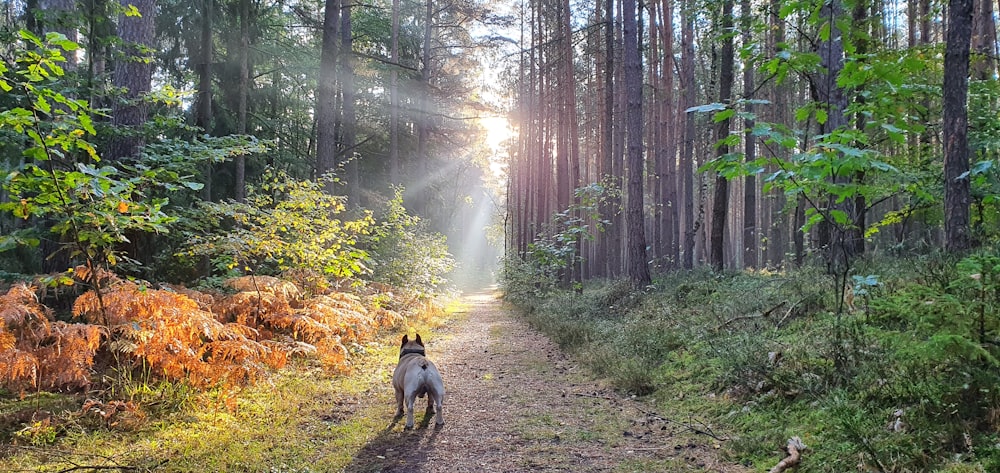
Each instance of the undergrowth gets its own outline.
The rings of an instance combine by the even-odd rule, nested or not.
[[[72,469],[115,469],[139,471],[340,471],[353,460],[355,454],[385,426],[385,411],[392,405],[391,390],[371,389],[387,382],[398,356],[398,330],[417,331],[432,340],[440,326],[460,317],[459,308],[437,304],[407,309],[392,330],[378,332],[359,326],[349,328],[362,337],[350,342],[340,338],[350,353],[340,366],[329,366],[329,359],[304,351],[290,355],[284,368],[265,372],[258,382],[236,386],[218,385],[198,388],[190,381],[170,380],[150,369],[122,372],[108,372],[96,378],[89,393],[69,394],[38,391],[19,393],[0,389],[0,431],[6,436],[0,444],[0,466],[20,471],[68,471]],[[298,287],[286,280],[262,278],[254,284],[270,297],[287,298],[290,307],[312,307],[346,297],[370,303],[374,297],[382,306],[399,304],[370,289],[359,289],[350,296],[330,294],[310,304],[297,293]],[[201,307],[229,307],[227,301],[245,291],[239,289],[249,280],[230,280],[228,293],[217,293],[213,297],[180,288],[170,289],[171,294],[185,293]],[[297,333],[263,317],[255,325],[260,336],[315,338],[315,332]],[[216,317],[239,323],[240,313],[220,311]],[[375,316],[379,311],[370,306],[368,314]],[[90,397],[98,394],[111,397],[104,399]],[[111,385],[97,384],[114,378]],[[99,358],[107,339],[97,353]]]
[[[101,272],[101,292],[88,291],[77,297],[71,315],[59,316],[39,302],[35,286],[19,282],[0,295],[0,442],[24,446],[53,444],[59,438],[96,429],[129,430],[145,424],[150,419],[188,410],[194,402],[208,403],[225,412],[239,410],[240,393],[294,359],[307,360],[331,375],[352,370],[355,359],[381,332],[438,312],[426,297],[410,297],[406,291],[375,283],[346,290],[307,288],[309,277],[298,271],[284,279],[267,276],[249,276],[227,279],[219,289],[195,289],[123,279],[111,273]],[[95,278],[82,266],[70,275],[78,281]],[[46,401],[49,392],[61,400],[53,404]]]
[[[1000,471],[1000,273],[1000,258],[984,252],[955,262],[937,259],[884,261],[859,265],[846,297],[854,308],[838,314],[841,293],[831,277],[812,267],[793,271],[718,274],[705,271],[660,275],[650,289],[638,290],[623,282],[588,283],[581,294],[549,289],[540,297],[536,286],[508,280],[506,298],[524,309],[525,318],[622,391],[646,396],[664,412],[729,429],[728,451],[734,461],[765,469],[775,466],[789,437],[799,436],[808,446],[799,472],[883,471]]]

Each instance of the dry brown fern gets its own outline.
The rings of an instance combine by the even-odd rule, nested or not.
[[[164,283],[159,286],[165,290],[178,293],[184,295],[193,300],[198,304],[200,309],[207,311],[210,311],[215,302],[215,295],[206,292],[190,289],[181,285],[168,284]]]
[[[185,295],[172,291],[151,289],[128,282],[120,282],[102,294],[112,340],[108,345],[110,349],[133,360],[133,367],[148,367],[155,376],[171,380],[186,380],[200,387],[246,383],[254,379],[268,366],[283,365],[283,357],[271,355],[269,348],[253,340],[259,333],[254,327],[241,324],[226,324],[219,321],[215,314],[200,309],[198,303]],[[98,305],[93,290],[79,297],[74,307],[74,315],[88,319],[97,317]]]
[[[256,327],[265,321],[273,319],[278,319],[291,312],[288,300],[282,296],[267,292],[252,292],[248,291],[237,293],[227,297],[218,298],[212,308],[218,319],[224,322],[233,322],[249,326]]]
[[[39,357],[34,353],[40,341],[52,333],[52,328],[47,315],[47,310],[39,304],[33,288],[23,284],[19,284],[10,288],[4,295],[0,296],[0,385],[23,393],[26,389],[39,387]]]
[[[301,296],[301,292],[294,283],[270,276],[244,276],[226,280],[223,284],[225,286],[241,292],[264,292],[284,297],[287,300],[297,299]]]
[[[60,389],[79,389],[88,387],[91,382],[91,370],[94,364],[94,357],[100,346],[104,330],[99,326],[88,324],[72,324],[59,321],[51,323],[51,335],[40,341],[34,351],[35,356],[39,359],[40,367],[39,383],[42,388],[55,390]]]

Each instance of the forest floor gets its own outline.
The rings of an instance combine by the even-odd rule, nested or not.
[[[585,472],[743,472],[749,470],[724,458],[725,434],[669,412],[656,412],[641,400],[618,394],[563,353],[554,343],[519,319],[491,293],[467,295],[442,323],[416,325],[427,346],[427,355],[440,369],[447,391],[443,412],[445,424],[438,428],[424,412],[425,400],[418,400],[415,430],[404,430],[402,421],[396,418],[391,376],[398,357],[400,332],[363,347],[350,374],[332,376],[316,363],[298,363],[237,394],[235,406],[224,398],[187,404],[135,422],[133,427],[104,429],[77,428],[72,421],[60,427],[64,433],[51,445],[0,445],[0,472],[45,472],[113,470],[145,472],[495,472],[562,471]],[[48,397],[24,399],[37,413]]]
[[[722,459],[719,434],[710,435],[693,426],[672,420],[668,413],[657,413],[641,401],[620,395],[592,377],[569,358],[554,343],[519,320],[491,294],[484,293],[467,296],[464,314],[438,330],[427,346],[427,356],[439,366],[448,392],[443,409],[445,425],[437,429],[418,402],[416,430],[403,431],[401,421],[393,422],[392,390],[387,378],[378,395],[369,397],[365,402],[379,404],[387,424],[384,430],[360,449],[344,470],[350,472],[474,472],[560,471],[588,472],[667,471],[743,472],[747,469]]]

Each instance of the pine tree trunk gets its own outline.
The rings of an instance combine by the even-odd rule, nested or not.
[[[648,285],[651,281],[646,254],[646,248],[643,209],[642,82],[641,56],[638,50],[638,41],[635,0],[625,0],[623,4],[623,52],[625,89],[627,100],[626,130],[627,136],[627,168],[626,223],[628,235],[628,242],[626,262],[628,278],[634,283],[641,286]]]
[[[112,139],[106,157],[112,160],[127,158],[137,158],[139,150],[144,144],[141,130],[148,117],[148,104],[145,97],[151,90],[153,60],[145,60],[154,47],[156,11],[155,0],[138,0],[131,2],[142,16],[133,16],[119,15],[119,36],[122,42],[122,50],[112,78],[112,84],[117,89],[124,90],[123,95],[116,100],[111,109],[112,123],[119,133]]]
[[[692,112],[686,113],[682,152],[680,161],[684,200],[684,234],[683,265],[684,269],[692,269],[694,265],[694,256],[699,223],[695,220],[694,163],[694,145],[696,137],[695,117]],[[683,102],[685,110],[696,105],[695,63],[694,36],[694,21],[697,13],[692,0],[686,0],[682,18],[682,52],[681,81],[684,92]]]
[[[744,200],[743,231],[742,238],[744,253],[743,263],[746,268],[758,268],[759,241],[757,234],[757,212],[758,208],[757,197],[758,192],[756,182],[755,175],[751,174],[744,179]],[[751,13],[751,0],[741,0],[741,12],[743,23],[743,44],[748,45],[753,43],[752,32],[753,19]],[[749,163],[756,160],[756,145],[752,132],[755,122],[751,117],[745,121],[744,148],[745,161]],[[743,94],[745,98],[753,99],[754,81],[754,69],[755,65],[752,60],[748,59],[744,67],[743,86]],[[751,115],[754,111],[753,103],[747,103],[746,112]]]
[[[724,239],[728,205],[729,184],[727,179],[720,174],[716,177],[713,203],[711,233],[710,252],[712,266],[715,271],[720,272],[724,269]],[[732,97],[732,90],[734,79],[734,64],[735,58],[733,36],[729,33],[733,28],[732,14],[733,10],[733,0],[724,0],[721,22],[721,33],[725,35],[723,42],[720,61],[719,103],[730,104]],[[729,136],[731,119],[727,118],[718,122],[715,129],[716,157],[720,158],[729,153],[729,145],[719,143]]]
[[[337,62],[339,35],[341,0],[326,0],[324,17],[320,66],[317,88],[316,125],[316,172],[318,178],[335,171],[337,155],[335,127],[336,120]],[[336,192],[332,182],[327,182],[326,191],[332,194]]]
[[[971,245],[969,230],[969,214],[970,188],[967,173],[969,169],[969,151],[967,134],[968,122],[966,101],[967,96],[973,5],[973,0],[949,0],[947,42],[945,51],[943,95],[943,134],[945,158],[944,169],[945,191],[945,247],[947,251],[958,252],[968,249]]]
[[[340,73],[342,96],[342,136],[339,148],[341,152],[338,164],[342,165],[346,170],[347,190],[348,202],[355,206],[359,206],[360,190],[360,176],[358,159],[355,152],[357,128],[356,99],[353,44],[351,16],[351,4],[345,4],[342,12],[341,23],[341,44],[339,58]]]
[[[206,134],[210,134],[213,120],[212,102],[213,98],[212,92],[213,56],[213,14],[214,0],[202,0],[202,11],[201,34],[199,43],[200,47],[200,63],[197,71],[199,76],[196,108],[195,125],[203,130]],[[211,163],[205,163],[202,167],[204,175],[204,186],[201,191],[201,198],[206,201],[212,201],[212,177],[213,167]]]
[[[391,25],[390,80],[390,120],[389,124],[390,146],[389,152],[390,156],[390,185],[397,185],[401,183],[400,143],[400,108],[399,85],[399,41],[400,19],[400,0],[392,0]]]

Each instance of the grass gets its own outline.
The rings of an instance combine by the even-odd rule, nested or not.
[[[581,294],[554,291],[538,299],[522,294],[509,299],[523,301],[525,319],[572,353],[596,375],[608,378],[617,390],[648,398],[664,416],[713,426],[730,439],[722,444],[730,460],[765,470],[777,464],[787,438],[799,435],[809,447],[801,471],[838,473],[863,468],[886,471],[992,471],[1000,466],[1000,382],[997,344],[980,343],[984,319],[987,338],[1000,338],[1000,308],[1000,287],[973,287],[968,281],[987,280],[989,266],[932,262],[924,269],[919,262],[885,261],[860,265],[856,273],[874,276],[880,283],[855,302],[861,307],[856,313],[836,314],[837,297],[832,278],[813,268],[781,273],[728,273],[720,276],[706,271],[665,275],[654,281],[655,288],[636,291],[618,282],[592,282]],[[680,463],[635,466],[635,470],[700,471]],[[897,411],[904,412],[905,427],[891,431],[886,428]],[[971,279],[961,273],[962,265],[970,266]]]
[[[14,446],[0,453],[6,471],[58,472],[77,465],[125,466],[137,469],[178,472],[237,471],[323,472],[340,470],[352,462],[356,453],[385,429],[394,413],[394,399],[388,385],[398,353],[398,340],[395,332],[364,346],[353,358],[353,366],[349,373],[329,373],[311,360],[299,360],[272,374],[264,381],[235,393],[204,393],[185,403],[183,410],[164,412],[142,419],[127,430],[96,427],[78,414],[81,401],[78,397],[43,393],[20,400],[0,400],[0,417],[11,418],[9,414],[27,409],[60,413],[64,432],[45,448]],[[450,305],[448,309],[413,321],[407,330],[420,332],[425,339],[432,340],[436,335],[435,328],[462,318],[462,306]]]

